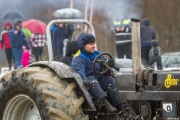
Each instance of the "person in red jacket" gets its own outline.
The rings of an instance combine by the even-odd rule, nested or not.
[[[6,23],[4,26],[4,29],[1,33],[0,39],[2,47],[2,50],[4,47],[5,51],[6,57],[8,63],[9,69],[10,70],[11,70],[13,59],[12,47],[10,43],[10,40],[8,36],[9,31],[12,29],[12,25],[10,23]]]

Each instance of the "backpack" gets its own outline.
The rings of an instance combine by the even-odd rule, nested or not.
[[[160,55],[160,51],[159,51],[158,47],[153,47],[153,56],[159,56]]]

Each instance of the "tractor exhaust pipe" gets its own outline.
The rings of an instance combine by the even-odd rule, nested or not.
[[[137,19],[132,18],[131,20],[132,28],[131,37],[132,35],[132,61],[133,73],[136,74],[140,69],[141,71],[141,46],[140,42],[141,44],[140,39],[140,21]]]

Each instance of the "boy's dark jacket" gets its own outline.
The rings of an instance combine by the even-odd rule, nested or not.
[[[13,47],[22,47],[24,44],[28,50],[29,48],[29,46],[26,40],[26,38],[24,34],[21,30],[16,34],[14,34],[14,31],[16,30],[11,30],[9,33],[8,37],[10,38],[10,43],[12,46]]]
[[[80,50],[75,54],[73,60],[72,58],[71,66],[73,69],[77,71],[82,78],[83,79],[87,79],[87,76],[93,75],[94,76],[97,78],[101,78],[102,76],[95,73],[94,72],[92,68],[92,65],[93,61],[96,57],[96,56],[100,54],[100,52],[96,51],[93,52],[95,53],[90,53],[84,50],[84,48],[83,48],[86,43],[89,39],[95,39],[93,35],[89,34],[81,34],[78,39],[77,41],[77,45]],[[98,72],[101,68],[101,66],[97,63],[96,65],[95,63],[96,70],[98,70]],[[104,57],[100,58],[105,60],[105,58]]]

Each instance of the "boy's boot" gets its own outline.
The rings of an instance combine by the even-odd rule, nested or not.
[[[104,106],[104,110],[108,113],[112,113],[117,111],[117,109],[110,104],[107,100],[106,98],[102,98],[100,101]]]

